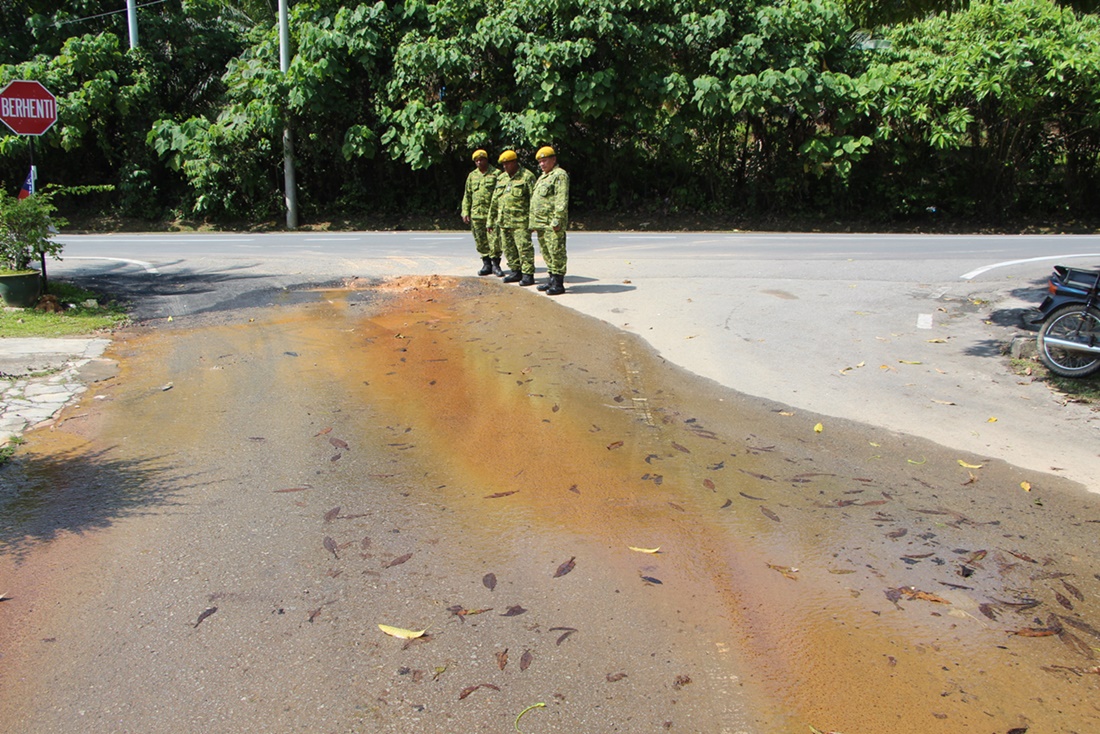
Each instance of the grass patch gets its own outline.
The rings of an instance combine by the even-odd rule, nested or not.
[[[1053,390],[1076,402],[1091,404],[1100,404],[1100,375],[1082,379],[1067,378],[1052,374],[1038,359],[1011,359],[1012,370],[1017,374],[1029,376],[1033,379],[1045,383]]]
[[[0,312],[0,337],[59,337],[85,335],[98,331],[116,328],[128,322],[128,314],[123,306],[94,292],[87,290],[67,281],[49,280],[49,291],[65,307],[62,313],[52,313],[30,309],[5,309]]]
[[[19,446],[23,444],[25,440],[20,437],[13,437],[5,444],[0,447],[0,468],[8,463],[15,454]]]

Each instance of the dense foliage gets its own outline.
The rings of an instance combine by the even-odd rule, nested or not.
[[[0,56],[0,80],[37,79],[58,95],[60,122],[34,146],[42,180],[71,185],[113,183],[116,192],[93,203],[116,214],[151,218],[174,215],[252,221],[278,218],[282,205],[282,130],[293,129],[303,221],[368,213],[396,217],[408,212],[453,214],[472,149],[516,147],[527,164],[538,145],[553,144],[572,179],[575,211],[724,213],[736,217],[801,214],[898,220],[934,211],[981,219],[1094,217],[1100,164],[1100,30],[1097,18],[1044,0],[1003,0],[940,4],[938,16],[923,5],[826,0],[413,0],[352,4],[326,0],[301,0],[291,5],[292,61],[285,76],[279,69],[279,40],[273,0],[168,0],[140,8],[140,48],[130,51],[120,1],[69,0],[63,13],[44,0],[25,0],[3,7],[0,20],[27,33],[6,33]],[[0,136],[0,175],[14,183],[25,176],[28,139]],[[871,32],[860,27],[876,21],[890,22]]]

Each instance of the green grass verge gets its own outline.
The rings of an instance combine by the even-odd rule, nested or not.
[[[8,442],[0,447],[0,467],[1,467],[8,463],[17,451],[18,447],[24,443],[24,439],[20,437],[13,437]]]
[[[49,291],[66,307],[62,313],[51,313],[29,309],[3,309],[0,313],[0,337],[53,337],[76,336],[119,327],[128,321],[127,312],[122,306],[97,294],[65,281],[50,280]],[[83,305],[91,300],[98,302],[95,306]]]
[[[1011,359],[1013,371],[1019,375],[1025,375],[1039,381],[1044,382],[1052,389],[1074,401],[1083,403],[1092,404],[1100,403],[1100,375],[1081,379],[1067,378],[1052,374],[1038,359]]]

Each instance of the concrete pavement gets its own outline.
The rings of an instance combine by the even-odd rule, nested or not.
[[[113,376],[116,363],[101,356],[111,340],[104,338],[0,338],[0,445],[4,445],[27,430],[50,420],[71,400],[84,392],[88,383]]]

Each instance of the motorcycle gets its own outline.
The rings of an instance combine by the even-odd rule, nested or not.
[[[1100,271],[1078,269],[1057,265],[1049,280],[1048,287],[1049,293],[1039,307],[1039,316],[1031,322],[1041,324],[1037,339],[1039,359],[1053,373],[1062,377],[1081,378],[1100,372],[1100,275]]]

